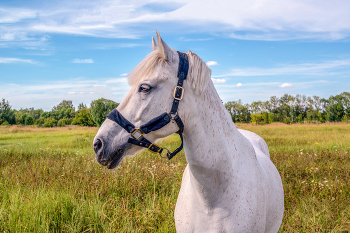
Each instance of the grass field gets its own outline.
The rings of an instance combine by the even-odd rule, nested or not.
[[[46,129],[38,128],[0,127],[0,232],[175,232],[173,214],[186,160],[183,151],[170,161],[146,152],[133,158],[126,159],[117,169],[110,171],[100,165],[95,161],[91,144],[98,128],[71,127]],[[350,124],[302,124],[292,125],[276,124],[261,126],[241,125],[237,127],[252,131],[263,137],[269,146],[271,158],[281,174],[285,195],[285,208],[284,217],[280,232],[350,232]],[[175,150],[178,144],[178,136],[172,136],[165,139],[160,144]]]

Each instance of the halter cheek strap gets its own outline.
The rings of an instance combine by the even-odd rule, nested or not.
[[[107,116],[107,118],[117,123],[128,132],[132,136],[128,139],[128,143],[143,147],[148,148],[148,150],[154,153],[158,153],[163,157],[167,157],[169,160],[173,157],[183,149],[183,135],[184,125],[181,119],[178,115],[177,111],[178,109],[179,101],[182,100],[184,92],[183,85],[183,81],[187,78],[189,67],[189,63],[188,58],[186,53],[177,52],[179,56],[179,65],[177,77],[179,78],[177,85],[174,90],[173,96],[174,98],[170,113],[164,113],[146,123],[138,128],[137,128],[124,117],[120,113],[117,109],[112,110]],[[163,148],[157,145],[152,143],[144,137],[144,135],[162,128],[171,122],[171,118],[175,121],[179,129],[176,133],[179,134],[181,141],[181,145],[175,151],[171,152],[166,148]],[[166,150],[166,156],[162,155],[162,152]]]

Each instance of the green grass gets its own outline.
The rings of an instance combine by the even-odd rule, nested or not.
[[[147,152],[125,160],[117,169],[110,171],[100,165],[95,161],[91,144],[98,128],[71,127],[46,129],[38,128],[0,127],[0,232],[175,232],[173,214],[186,160],[182,152],[169,161]],[[281,124],[257,126],[239,124],[238,127],[252,131],[263,137],[269,146],[271,158],[281,174],[285,193],[285,208],[284,217],[280,232],[350,232],[350,124],[329,124],[313,125],[307,124],[285,125]],[[160,145],[165,145],[173,150],[179,145],[178,136],[167,137]]]

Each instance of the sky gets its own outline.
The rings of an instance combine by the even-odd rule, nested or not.
[[[316,95],[325,98],[350,90],[350,0],[224,0],[220,1],[208,0],[177,0],[167,1],[151,0],[137,1],[101,0],[95,1],[69,0],[0,0],[0,97],[9,101],[13,109],[34,107],[50,110],[64,99],[73,101],[74,106],[83,103],[89,106],[92,101],[103,97],[120,103],[129,89],[127,75],[151,50],[151,38],[155,36],[158,29],[163,39],[170,47],[182,52],[190,50],[200,56],[212,70],[212,79],[223,102],[241,99],[245,103],[259,100],[266,101],[272,96],[280,97],[285,94],[300,94],[310,96]]]

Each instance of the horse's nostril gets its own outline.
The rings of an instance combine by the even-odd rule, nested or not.
[[[102,143],[100,139],[97,139],[94,143],[93,145],[95,153],[96,153],[101,149],[102,145]]]

